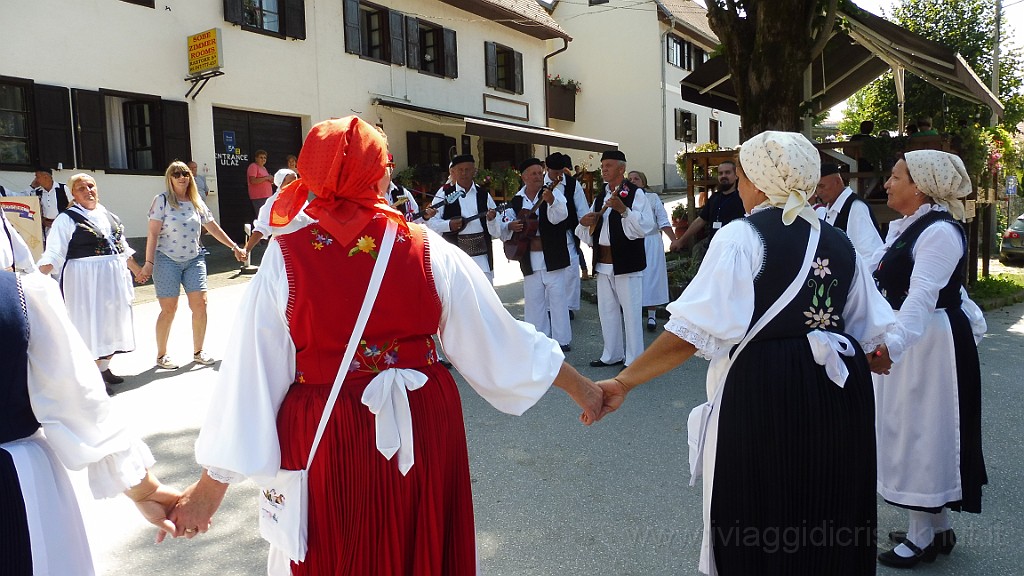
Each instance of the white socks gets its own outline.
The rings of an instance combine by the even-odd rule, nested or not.
[[[109,358],[105,359],[100,359],[96,360],[97,365],[100,371],[103,372],[109,369],[110,359]]]
[[[907,533],[907,539],[922,550],[932,543],[936,531],[941,531],[950,528],[950,520],[947,512],[944,508],[941,512],[934,514],[918,511],[909,510],[909,525]],[[894,552],[901,557],[908,558],[914,556],[914,552],[903,543],[894,548]]]

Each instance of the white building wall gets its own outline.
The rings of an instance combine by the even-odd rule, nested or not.
[[[559,131],[585,137],[617,142],[628,159],[628,169],[644,171],[650,184],[657,189],[662,185],[663,142],[661,90],[661,74],[657,56],[660,52],[657,19],[653,3],[639,4],[622,0],[612,0],[607,4],[591,7],[585,2],[558,2],[552,16],[573,38],[567,51],[549,59],[549,74],[581,81],[583,91],[576,98],[576,122],[552,120],[551,127]],[[567,151],[576,164],[587,164],[591,170],[599,168],[600,154]],[[548,41],[550,52],[562,46],[561,41]]]
[[[0,3],[0,22],[4,23],[4,53],[0,63],[0,76],[30,79],[38,83],[93,90],[106,89],[157,96],[166,100],[185,101],[187,67],[186,36],[217,27],[222,29],[224,76],[213,78],[189,105],[192,154],[213,190],[217,190],[212,109],[218,107],[301,117],[303,131],[322,119],[357,114],[373,124],[384,114],[370,104],[376,96],[483,118],[483,92],[530,103],[530,124],[544,125],[544,86],[542,60],[547,48],[544,42],[436,1],[398,0],[378,3],[457,31],[458,53],[458,79],[427,76],[407,67],[383,64],[345,53],[342,2],[306,0],[306,40],[291,40],[244,30],[224,20],[222,1],[158,0],[156,10],[120,1],[84,2],[80,0],[6,0]],[[130,236],[143,236],[146,228],[146,213],[153,196],[163,191],[163,177],[96,172],[103,203],[122,218]],[[507,95],[485,87],[484,40],[500,42],[524,54],[524,95]],[[396,157],[405,150],[405,129],[426,129],[411,120],[386,126]],[[0,171],[0,185],[16,190],[27,188],[33,177],[32,172]],[[77,170],[69,166],[54,172],[55,180],[64,181]],[[462,131],[451,126],[441,131],[458,138]],[[217,212],[216,195],[210,195],[209,204]]]

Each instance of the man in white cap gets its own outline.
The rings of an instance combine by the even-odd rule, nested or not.
[[[441,203],[438,212],[439,217],[431,218],[426,225],[441,235],[467,253],[480,267],[488,279],[493,283],[493,261],[492,238],[500,235],[500,225],[496,218],[496,204],[487,191],[477,187],[473,180],[476,174],[475,160],[472,155],[464,154],[453,157],[449,167],[450,183],[444,185],[437,191],[433,204]],[[449,204],[444,201],[456,192],[464,193]]]

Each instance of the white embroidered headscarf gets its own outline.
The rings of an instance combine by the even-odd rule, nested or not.
[[[817,216],[807,201],[814,191],[820,176],[820,156],[814,145],[801,134],[790,132],[767,131],[754,136],[742,145],[739,153],[741,169],[749,180],[767,196],[771,206],[783,208],[783,223],[789,225],[801,216],[817,229],[820,225]]]
[[[961,158],[953,154],[935,150],[917,150],[907,152],[904,157],[911,177],[921,192],[948,209],[951,215],[958,221],[963,221],[965,217],[964,203],[959,199],[972,193],[972,183]]]

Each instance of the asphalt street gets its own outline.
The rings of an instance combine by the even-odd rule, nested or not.
[[[471,461],[480,568],[483,574],[502,576],[586,574],[595,575],[696,575],[701,528],[701,488],[688,486],[685,423],[689,410],[704,400],[705,361],[698,358],[633,392],[622,409],[590,429],[577,423],[578,409],[565,394],[555,388],[521,418],[497,412],[471,390],[459,376]],[[959,542],[952,555],[918,567],[915,572],[939,575],[1012,575],[1024,573],[1024,554],[1018,544],[1024,525],[1024,476],[1020,472],[1024,451],[1020,438],[1024,406],[1019,389],[1024,366],[1024,303],[988,313],[989,332],[980,346],[984,386],[984,439],[989,478],[982,515],[953,515]],[[201,574],[264,575],[266,547],[258,535],[255,509],[256,487],[250,482],[233,487],[207,535],[153,544],[155,530],[143,521],[126,498],[95,501],[90,497],[85,473],[72,473],[99,570],[103,576]],[[141,287],[135,313],[137,351],[115,358],[111,368],[128,380],[115,388],[114,404],[150,446],[158,461],[153,471],[165,481],[182,488],[199,477],[192,446],[208,408],[209,392],[216,383],[220,362],[211,367],[187,364],[177,371],[154,371],[155,347],[152,336],[158,307]],[[211,278],[207,351],[219,360],[229,337],[237,304],[247,284],[246,277],[223,271]],[[573,323],[574,341],[567,360],[594,380],[614,376],[616,368],[592,369],[587,363],[600,355],[601,341],[596,305],[586,302]],[[522,282],[517,267],[499,261],[495,287],[511,314],[522,318]],[[171,336],[170,355],[183,363],[192,352],[187,302],[182,298]],[[879,532],[906,527],[903,513],[879,501]],[[513,363],[494,370],[517,370]],[[878,574],[897,573],[879,566]],[[645,332],[648,344],[657,335]]]

